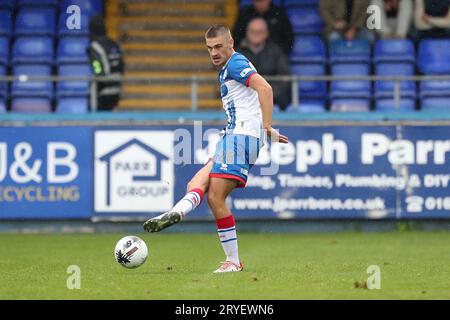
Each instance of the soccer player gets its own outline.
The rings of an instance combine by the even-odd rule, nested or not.
[[[256,160],[266,135],[273,141],[288,143],[288,138],[280,134],[271,127],[273,100],[272,88],[263,77],[259,75],[248,59],[241,54],[233,50],[234,42],[229,29],[223,25],[213,25],[206,32],[205,39],[212,63],[219,71],[219,77],[221,96],[228,121],[222,138],[217,145],[214,157],[208,161],[204,167],[200,169],[188,184],[187,193],[170,211],[144,222],[144,229],[149,232],[158,232],[182,220],[185,216],[199,205],[207,192],[207,202],[215,218],[219,236],[226,258],[215,273],[242,271],[243,266],[239,258],[236,228],[234,217],[226,204],[226,197],[236,188],[245,187],[248,173]]]

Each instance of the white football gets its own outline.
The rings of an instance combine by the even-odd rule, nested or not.
[[[136,236],[125,236],[117,242],[114,253],[116,261],[123,266],[127,268],[136,268],[142,265],[146,261],[148,254],[148,250],[146,244],[143,240]]]

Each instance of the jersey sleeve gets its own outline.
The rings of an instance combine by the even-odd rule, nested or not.
[[[257,72],[253,65],[246,59],[242,57],[237,57],[239,58],[232,59],[229,64],[227,70],[228,68],[228,73],[230,77],[234,80],[239,82],[244,85],[249,86],[249,81],[252,75],[256,74]]]

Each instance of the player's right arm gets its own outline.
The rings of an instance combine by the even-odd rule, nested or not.
[[[251,75],[249,82],[249,87],[257,91],[261,107],[262,113],[263,123],[263,127],[266,132],[272,141],[276,141],[282,143],[287,143],[288,139],[286,136],[279,134],[276,130],[271,127],[273,106],[273,93],[272,88],[268,82],[260,75],[257,72]]]

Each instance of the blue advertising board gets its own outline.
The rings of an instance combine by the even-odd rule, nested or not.
[[[363,123],[354,125],[285,125],[278,127],[291,141],[287,144],[267,144],[261,151],[257,162],[250,172],[246,188],[235,190],[227,201],[235,217],[252,219],[267,218],[357,219],[450,218],[450,127],[443,125],[379,125]],[[185,194],[187,183],[212,155],[220,137],[218,127],[206,125],[200,127],[187,125],[107,126],[85,126],[72,127],[0,127],[0,219],[31,218],[35,219],[48,218],[142,219],[159,214],[169,209]],[[193,220],[212,217],[208,208],[205,202],[188,217]]]
[[[84,127],[1,127],[0,132],[0,219],[28,219],[67,218],[87,218],[91,217],[92,197],[92,148],[91,129]]]

